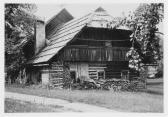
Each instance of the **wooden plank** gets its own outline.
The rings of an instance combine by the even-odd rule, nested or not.
[[[60,84],[53,84],[55,87],[63,85],[63,83],[58,83]]]
[[[61,78],[53,78],[49,80],[63,80],[63,77],[59,77]]]
[[[89,72],[89,76],[97,76],[97,72],[96,74],[91,74],[93,73],[90,74]]]
[[[130,41],[130,39],[119,40],[115,40],[111,39],[110,41],[110,39],[106,40],[99,40],[91,38],[74,38],[77,39],[87,41],[91,41],[98,42],[96,41],[104,42],[108,42],[106,41],[110,42],[117,41],[121,42],[126,41]]]
[[[51,80],[52,84],[58,84],[63,82],[63,80],[52,80],[52,82]]]
[[[91,70],[98,69],[104,69],[108,67],[89,67],[89,71],[91,68]]]
[[[89,73],[92,73],[97,72],[97,69],[93,69],[95,70],[89,70]]]
[[[94,69],[90,69],[89,67],[89,72],[96,72],[96,70]]]
[[[63,70],[59,70],[53,69],[48,72],[63,72]]]

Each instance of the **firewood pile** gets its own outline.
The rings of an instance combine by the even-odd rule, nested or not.
[[[129,85],[129,81],[127,80],[115,79],[111,79],[106,81],[105,82],[102,86],[101,88],[106,90],[119,91],[123,89],[127,89]]]
[[[72,89],[76,89],[80,90],[91,89],[104,90],[115,91],[113,92],[118,91],[137,91],[138,89],[137,87],[139,82],[137,81],[132,81],[130,82],[129,80],[119,79],[111,79],[109,80],[99,80],[92,82],[92,80],[83,81],[82,83],[73,83],[71,86]]]

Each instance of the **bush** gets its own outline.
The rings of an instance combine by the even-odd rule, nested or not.
[[[155,75],[156,79],[157,78],[163,77],[163,71],[159,70],[161,71],[158,71]]]

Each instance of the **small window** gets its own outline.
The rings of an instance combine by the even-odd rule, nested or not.
[[[98,71],[98,79],[105,79],[105,76],[104,71]]]
[[[129,70],[122,70],[121,73],[121,78],[124,79],[128,80],[129,78]]]
[[[106,41],[108,42],[105,42],[105,46],[107,47],[111,47],[112,45],[110,41]]]

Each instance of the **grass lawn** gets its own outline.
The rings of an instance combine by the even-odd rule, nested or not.
[[[57,112],[61,111],[63,107],[59,106],[56,106],[52,107],[54,106],[49,106],[38,104],[33,104],[29,102],[25,102],[17,100],[9,99],[5,99],[5,113],[11,113],[15,112],[15,113],[19,112],[17,113],[24,112]]]
[[[162,87],[162,90],[163,90],[163,84],[150,84],[149,86],[148,84],[148,88],[147,92],[115,92],[96,90],[62,90],[60,89],[50,90],[38,88],[26,87],[23,88],[14,86],[6,86],[6,91],[16,92],[26,94],[30,94],[35,95],[48,97],[55,98],[64,99],[68,100],[72,102],[80,102],[95,105],[108,108],[111,109],[124,112],[163,112],[163,92],[164,91],[159,90],[153,91],[153,89],[159,89],[156,87]],[[155,93],[158,92],[160,93]]]

